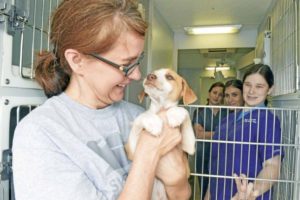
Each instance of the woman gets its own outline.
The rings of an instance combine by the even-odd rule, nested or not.
[[[239,107],[244,105],[243,94],[243,84],[241,80],[237,79],[232,79],[234,80],[230,80],[225,83],[225,92],[224,100],[226,105],[234,107]],[[230,109],[235,112],[236,108],[235,108]]]
[[[53,51],[40,53],[36,69],[36,78],[49,98],[44,104],[37,108],[19,123],[16,129],[13,144],[13,152],[14,178],[16,199],[29,200],[59,200],[76,199],[80,200],[113,199],[150,199],[154,179],[156,175],[167,185],[166,190],[170,199],[175,199],[176,194],[181,199],[188,199],[190,193],[188,182],[181,182],[186,179],[186,174],[177,174],[175,168],[182,163],[180,159],[175,161],[174,167],[166,172],[162,171],[156,171],[160,159],[167,153],[172,153],[173,148],[180,143],[181,139],[178,129],[164,127],[162,137],[154,137],[144,132],[141,135],[132,164],[127,158],[124,148],[130,129],[130,125],[136,116],[144,110],[139,107],[128,102],[122,101],[126,87],[133,81],[142,78],[138,67],[143,57],[144,39],[147,26],[138,9],[137,1],[129,0],[66,0],[61,3],[52,17],[50,38],[54,47]],[[165,118],[165,112],[160,115]]]
[[[215,129],[218,125],[220,121],[226,114],[226,110],[221,109],[217,107],[208,107],[206,108],[199,108],[194,111],[193,118],[192,122],[193,122],[194,129],[197,139],[211,139],[214,133]],[[196,172],[203,174],[208,174],[208,167],[210,155],[210,143],[200,141],[202,142],[197,142],[196,165]],[[207,105],[214,106],[218,106],[222,104],[224,95],[224,84],[220,82],[215,82],[217,83],[212,84],[208,92],[208,101]],[[208,186],[208,178],[199,176],[198,182],[199,181],[201,195],[203,199]]]
[[[233,180],[229,178],[211,178],[210,189],[211,199],[234,199],[238,200],[243,199],[272,199],[272,186],[275,181],[260,181],[260,179],[270,179],[274,180],[278,179],[280,166],[283,155],[283,151],[279,145],[275,145],[281,143],[281,132],[279,119],[270,111],[266,109],[267,103],[267,96],[272,92],[274,81],[274,76],[268,65],[258,64],[253,66],[250,70],[245,73],[243,80],[243,96],[246,108],[238,115],[234,113],[229,114],[228,119],[224,119],[213,137],[211,163],[211,175],[232,176],[234,173],[236,178],[235,185]],[[219,143],[220,140],[228,141],[228,143]]]

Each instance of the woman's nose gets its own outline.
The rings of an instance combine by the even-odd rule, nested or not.
[[[232,98],[229,96],[230,97],[226,97],[228,98],[228,102],[231,103],[232,102]]]
[[[140,80],[141,78],[141,73],[139,68],[137,67],[136,67],[133,72],[128,75],[128,79],[129,78],[133,80]]]
[[[252,94],[254,91],[254,87],[250,87],[249,93]]]

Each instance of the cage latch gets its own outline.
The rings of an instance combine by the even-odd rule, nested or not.
[[[7,13],[6,15],[5,11],[7,7],[7,5],[6,0],[0,0],[0,23],[5,21],[5,16],[7,16]]]
[[[8,19],[8,25],[7,32],[12,35],[14,35],[17,30],[22,31],[24,30],[25,26],[25,25],[28,21],[29,13],[29,0],[15,0],[15,4],[9,6],[6,2],[6,0],[0,0],[0,22],[3,22],[5,15]],[[9,10],[8,13],[4,11]]]
[[[0,170],[1,174],[1,180],[9,180],[12,174],[12,153],[11,149],[7,149],[2,152],[2,158]]]

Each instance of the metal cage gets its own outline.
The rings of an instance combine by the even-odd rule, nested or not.
[[[295,108],[291,109],[283,108],[256,108],[252,109],[243,107],[196,106],[184,106],[189,111],[197,138],[196,146],[197,150],[195,155],[189,158],[191,171],[190,181],[193,191],[192,199],[203,199],[206,192],[203,180],[208,179],[208,188],[222,186],[224,188],[215,188],[206,190],[213,190],[217,193],[223,191],[222,195],[215,194],[216,198],[211,200],[231,199],[225,196],[225,191],[232,190],[230,196],[234,196],[234,192],[235,183],[233,173],[241,174],[243,173],[247,175],[247,180],[251,182],[259,181],[272,185],[272,195],[261,199],[295,200],[300,198],[299,182],[300,178],[298,166],[300,159],[299,150],[300,146],[299,141],[299,119],[300,109]],[[280,166],[277,171],[279,178],[256,178],[262,169],[258,168],[259,160],[262,160],[261,167],[264,167],[266,160],[270,159],[269,155],[274,156],[279,155],[281,159]],[[214,137],[203,137],[197,134],[195,126],[198,122],[206,132],[213,131]],[[214,109],[219,111],[219,115],[215,116],[210,112]],[[224,116],[221,116],[220,112],[224,112]],[[237,164],[245,167],[236,167]],[[252,155],[255,151],[258,155]],[[213,124],[218,124],[214,127],[213,128]],[[222,180],[224,184],[221,184]]]

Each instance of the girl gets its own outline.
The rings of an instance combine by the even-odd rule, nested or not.
[[[210,191],[211,199],[215,200],[222,199],[228,200],[232,198],[237,200],[244,199],[272,199],[272,186],[275,181],[261,181],[258,179],[271,179],[275,180],[279,177],[279,172],[283,151],[279,145],[275,145],[281,143],[281,134],[280,123],[277,117],[270,111],[266,109],[267,103],[267,96],[271,93],[274,83],[274,76],[269,66],[261,64],[257,64],[245,73],[243,80],[243,96],[246,108],[237,115],[236,112],[230,114],[227,118],[223,120],[220,126],[213,137],[211,163],[211,167],[211,175],[232,176],[234,173],[236,177],[239,176],[234,184],[232,179],[228,178],[211,178],[210,187]],[[217,141],[224,140],[229,143],[221,143]],[[246,178],[250,178],[250,183]]]
[[[226,105],[235,107],[239,107],[244,105],[243,94],[243,85],[242,81],[238,79],[233,79],[235,80],[230,80],[225,83],[225,92],[224,100]],[[233,111],[237,109],[233,108],[231,110]]]
[[[196,138],[201,139],[211,139],[214,133],[215,128],[226,114],[226,110],[215,107],[211,108],[199,108],[194,111],[193,118],[192,122],[193,122],[194,129],[196,136]],[[210,144],[207,142],[197,142],[196,165],[196,173],[208,174],[208,167],[210,155]],[[224,95],[224,84],[221,82],[216,82],[210,86],[208,94],[208,101],[207,105],[218,106],[222,104]],[[198,178],[201,194],[201,198],[203,198],[207,190],[208,184],[208,178],[199,176],[199,180]]]

